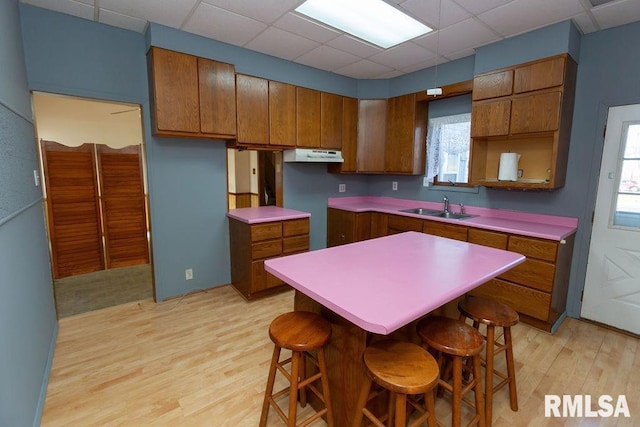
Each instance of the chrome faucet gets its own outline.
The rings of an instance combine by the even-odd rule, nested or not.
[[[465,212],[464,208],[464,204],[463,203],[459,203],[460,209],[460,214],[464,214]]]
[[[447,213],[449,212],[449,200],[447,196],[444,196],[443,201],[444,205],[443,210],[446,214]]]

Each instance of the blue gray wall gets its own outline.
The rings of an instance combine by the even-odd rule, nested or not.
[[[38,418],[56,329],[48,258],[39,190],[33,186],[32,169],[37,169],[30,107],[21,47],[15,44],[22,30],[28,87],[34,90],[142,104],[148,168],[153,259],[157,298],[162,300],[194,290],[226,284],[230,281],[226,202],[226,160],[224,142],[151,137],[145,50],[152,44],[236,64],[236,71],[360,98],[387,97],[418,91],[434,85],[435,69],[427,69],[390,80],[356,80],[285,61],[155,24],[143,35],[21,4],[19,22],[17,0],[0,2],[0,26],[12,36],[0,39],[0,154],[0,321],[2,348],[12,350],[0,353],[0,425],[28,425]],[[438,86],[471,79],[473,74],[567,51],[579,61],[577,95],[566,187],[554,192],[514,192],[484,189],[445,191],[454,203],[578,217],[580,221],[570,287],[569,315],[578,317],[590,235],[590,220],[602,147],[602,134],[608,106],[640,102],[640,89],[633,77],[640,74],[640,54],[631,43],[640,37],[640,23],[582,36],[568,21],[478,49],[477,55],[438,66]],[[327,174],[325,165],[286,164],[284,170],[284,206],[312,213],[311,249],[324,248],[327,197],[363,195],[384,195],[434,201],[442,199],[443,190],[422,187],[422,177],[342,176]],[[194,269],[194,280],[186,282],[183,275],[184,268]],[[338,183],[347,183],[347,193],[337,193]],[[391,191],[391,181],[399,181],[399,191]]]
[[[0,426],[37,426],[44,401],[57,330],[50,265],[40,190],[34,183],[33,171],[38,169],[36,149],[20,28],[18,0],[0,1],[0,26],[3,32],[0,42],[0,348]]]

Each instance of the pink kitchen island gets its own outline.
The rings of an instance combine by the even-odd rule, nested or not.
[[[415,341],[414,325],[417,320],[430,313],[442,313],[447,304],[455,301],[469,291],[523,262],[526,257],[516,253],[415,232],[406,232],[385,237],[273,259],[265,261],[265,270],[287,283],[296,290],[295,309],[319,312],[332,322],[332,339],[326,350],[333,407],[337,426],[349,426],[351,422],[360,386],[365,375],[362,363],[362,355],[368,343],[382,336]]]

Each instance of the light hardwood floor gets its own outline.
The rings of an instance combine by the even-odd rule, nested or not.
[[[272,348],[267,326],[276,315],[293,309],[293,291],[248,304],[228,285],[155,305],[151,300],[127,304],[61,319],[41,426],[236,426],[257,426]],[[519,323],[513,330],[520,410],[516,412],[510,411],[506,389],[497,392],[494,403],[494,426],[640,426],[640,345],[637,339],[579,320],[567,319],[553,336]],[[595,402],[600,395],[626,395],[632,418],[609,419],[595,418],[544,418],[544,394],[592,395]],[[448,401],[438,400],[437,417],[447,423]],[[268,426],[282,425],[272,409]]]

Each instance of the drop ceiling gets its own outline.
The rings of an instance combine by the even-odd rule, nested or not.
[[[316,68],[359,79],[382,79],[394,77],[474,54],[475,48],[555,23],[571,19],[584,34],[633,22],[640,21],[640,1],[636,0],[388,0],[391,4],[436,30],[426,35],[385,50],[313,21],[294,11],[304,0],[21,0],[21,2],[90,20],[143,33],[149,21]]]

